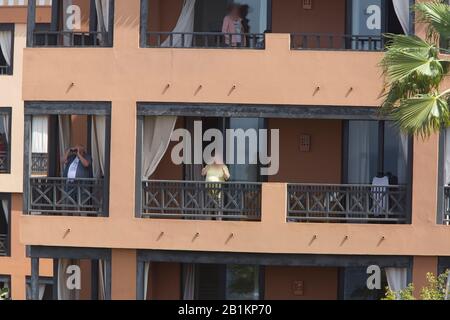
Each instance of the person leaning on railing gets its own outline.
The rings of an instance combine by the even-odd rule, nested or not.
[[[245,37],[243,32],[244,30],[243,21],[241,17],[241,6],[237,4],[231,4],[228,8],[228,13],[223,20],[222,33],[224,33],[225,43],[227,46],[236,47],[245,47]]]
[[[206,182],[212,182],[206,184],[206,188],[208,192],[215,202],[219,207],[221,206],[223,197],[222,184],[230,179],[230,175],[228,167],[224,163],[221,156],[217,154],[214,154],[212,163],[203,168],[202,172],[202,176],[204,176]]]

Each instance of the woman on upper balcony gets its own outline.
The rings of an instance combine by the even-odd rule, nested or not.
[[[225,43],[227,46],[236,47],[245,47],[245,39],[244,32],[243,21],[241,17],[241,6],[235,3],[230,5],[228,9],[228,13],[223,20],[222,33],[224,33]]]

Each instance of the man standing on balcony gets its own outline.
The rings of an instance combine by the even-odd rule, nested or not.
[[[91,157],[87,153],[85,147],[78,144],[77,146],[66,151],[63,161],[64,161],[64,168],[63,177],[70,179],[84,179],[92,177],[92,161]]]

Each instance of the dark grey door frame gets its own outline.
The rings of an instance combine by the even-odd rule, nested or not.
[[[111,135],[111,102],[78,102],[34,101],[25,101],[24,144],[24,172],[23,181],[24,189],[23,204],[24,213],[29,215],[29,194],[30,190],[29,179],[31,175],[31,149],[32,117],[42,115],[89,115],[87,116],[97,115],[106,117],[105,152],[105,171],[103,195],[103,206],[104,216],[109,216],[109,200],[110,178]]]
[[[29,257],[31,261],[31,300],[39,300],[39,259],[54,259],[53,268],[54,272],[53,279],[53,295],[57,300],[57,284],[58,260],[61,259],[89,260],[94,261],[103,260],[105,265],[105,300],[111,300],[112,264],[112,253],[111,249],[85,248],[52,247],[37,246],[29,246],[27,249],[27,257]],[[92,295],[94,298],[97,291],[93,290]],[[97,274],[93,274],[96,279]]]

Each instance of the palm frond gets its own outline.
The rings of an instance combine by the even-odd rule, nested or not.
[[[401,100],[398,106],[393,111],[391,114],[392,119],[397,122],[401,129],[406,132],[412,134],[419,134],[423,137],[426,137],[435,132],[437,132],[449,124],[450,116],[448,100],[444,97],[437,94],[429,94],[425,95],[419,95],[416,97]]]
[[[450,6],[442,1],[435,0],[435,1],[426,2],[418,3],[415,7],[418,13],[416,21],[422,23],[428,24],[427,34],[428,40],[436,40],[440,37],[444,37],[446,40],[450,35]]]

